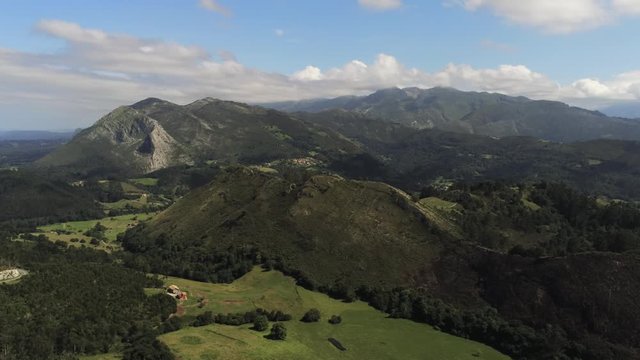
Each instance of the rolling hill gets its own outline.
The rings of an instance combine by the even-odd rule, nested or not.
[[[459,91],[451,88],[434,88],[430,89],[408,88],[392,88],[378,91],[368,96],[356,97],[351,96],[338,98],[266,104],[264,106],[291,112],[317,112],[335,109],[351,111],[371,117],[401,124],[420,129],[437,129],[468,134],[477,134],[495,137],[516,136],[530,136],[557,142],[569,142],[605,138],[609,139],[640,140],[640,122],[636,120],[608,117],[601,113],[569,106],[561,102],[547,101],[535,101],[522,97],[512,97],[500,94]]]
[[[194,190],[173,206],[162,213],[146,227],[144,237],[153,242],[137,242],[131,233],[133,241],[124,243],[137,252],[149,250],[149,254],[159,254],[168,247],[155,245],[155,239],[162,236],[165,246],[178,242],[180,247],[205,245],[220,249],[238,245],[256,247],[275,257],[281,257],[294,268],[306,273],[314,274],[314,279],[325,285],[343,277],[349,287],[358,284],[387,287],[415,285],[415,279],[428,272],[424,261],[436,256],[441,244],[439,230],[427,224],[420,208],[411,202],[410,197],[401,191],[382,183],[350,181],[334,175],[319,175],[296,179],[291,179],[253,169],[240,167],[228,169],[208,185]],[[383,249],[393,251],[397,256],[386,256]]]

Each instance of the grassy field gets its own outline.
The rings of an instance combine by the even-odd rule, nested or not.
[[[114,210],[126,208],[128,206],[132,207],[136,209],[140,209],[149,204],[148,197],[150,197],[146,194],[142,194],[139,198],[135,199],[123,199],[115,202],[109,203],[101,203],[103,207],[107,210]]]
[[[462,209],[462,206],[456,203],[447,201],[434,197],[427,197],[419,200],[417,204],[422,209],[425,216],[439,227],[439,228],[448,232],[452,235],[459,238],[462,237],[462,232],[458,225],[451,219],[455,219]]]
[[[180,360],[196,359],[351,359],[430,359],[434,360],[481,359],[507,359],[509,358],[484,345],[440,332],[427,325],[400,319],[392,319],[362,302],[346,303],[332,299],[323,294],[309,291],[295,285],[293,280],[277,272],[265,272],[258,268],[231,284],[210,284],[169,277],[165,279],[166,284],[174,284],[189,293],[189,299],[180,307],[186,321],[198,314],[208,310],[216,313],[225,312],[243,312],[259,307],[271,310],[281,310],[294,315],[294,320],[285,323],[289,334],[285,341],[275,341],[264,339],[267,332],[257,332],[250,329],[251,325],[236,327],[216,324],[197,328],[186,327],[176,332],[163,335],[159,338],[168,345]],[[298,321],[309,308],[318,308],[323,316],[320,322],[308,324]],[[326,321],[333,314],[342,316],[343,324],[331,325]],[[340,351],[329,342],[328,338],[336,338],[348,351]],[[200,298],[206,299],[206,305],[201,308],[197,305]]]
[[[135,179],[130,179],[129,181],[135,184],[141,185],[144,186],[153,186],[157,185],[158,181],[158,179],[154,178],[137,178]]]
[[[71,242],[72,239],[84,240],[87,246],[91,238],[83,233],[94,227],[98,222],[107,228],[105,234],[107,241],[100,244],[97,248],[105,250],[110,250],[116,246],[115,242],[117,235],[124,232],[129,228],[137,224],[138,222],[150,219],[155,213],[144,214],[146,213],[132,214],[113,217],[108,217],[98,220],[79,221],[60,223],[40,227],[37,229],[47,236],[50,241],[63,241],[73,246],[82,246],[81,242]],[[66,233],[59,233],[56,231],[63,231]]]

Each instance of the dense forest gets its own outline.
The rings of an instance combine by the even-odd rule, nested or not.
[[[612,201],[602,201],[559,183],[540,183],[532,185],[516,185],[505,183],[487,182],[472,185],[458,184],[444,191],[432,188],[423,189],[421,196],[436,196],[460,204],[463,209],[457,216],[467,240],[492,249],[533,257],[548,256],[563,256],[568,254],[592,251],[608,251],[620,253],[640,249],[640,206],[630,202]]]
[[[162,284],[157,278],[149,277],[143,273],[125,268],[115,263],[113,258],[105,253],[87,249],[62,248],[43,239],[25,242],[10,241],[6,231],[0,237],[0,245],[3,250],[0,256],[1,263],[27,269],[31,273],[16,284],[0,285],[0,359],[71,359],[80,354],[94,354],[112,351],[122,351],[127,359],[173,359],[172,355],[164,345],[155,340],[161,326],[176,309],[175,300],[163,294],[147,297],[142,289],[146,287],[158,287]]]
[[[104,213],[96,202],[94,196],[83,188],[75,187],[60,179],[50,179],[43,174],[22,169],[14,171],[0,169],[0,222],[8,221],[35,224],[44,224],[53,222],[100,218]]]

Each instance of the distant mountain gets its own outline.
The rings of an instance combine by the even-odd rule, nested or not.
[[[383,181],[409,191],[417,191],[436,182],[464,182],[473,183],[494,180],[523,182],[552,181],[569,183],[572,187],[597,195],[605,195],[615,198],[640,199],[640,142],[602,139],[568,144],[556,143],[523,136],[498,138],[428,129],[421,130],[343,110],[332,110],[318,113],[296,113],[296,116],[329,128],[351,139],[368,152],[360,154],[347,154],[330,164],[332,169],[347,177]]]
[[[273,160],[312,157],[321,162],[337,154],[352,153],[360,151],[356,144],[339,134],[281,112],[243,104],[207,98],[182,106],[158,99],[150,98],[129,106],[122,106],[109,113],[92,126],[80,132],[67,144],[38,162],[42,166],[62,166],[88,174],[141,174],[176,165],[187,164],[209,161],[220,162],[262,163]]]
[[[618,104],[603,108],[599,110],[609,116],[623,117],[626,118],[638,119],[640,122],[640,101],[636,101],[632,102],[627,102]]]
[[[71,139],[76,132],[74,131],[63,131],[61,132],[45,131],[17,130],[11,131],[0,131],[0,141],[5,140],[18,140],[22,141],[31,140],[62,140]]]
[[[16,166],[23,166],[32,163],[50,153],[67,142],[67,139],[58,139],[44,140],[40,139],[38,140],[0,140],[0,168]]]
[[[409,88],[402,89],[396,88],[381,90],[367,96],[357,97],[352,96],[339,98],[265,104],[263,106],[290,112],[316,112],[334,109],[341,109],[351,111],[371,117],[394,122],[420,129],[437,129],[462,133],[484,135],[496,137],[515,136],[531,136],[547,140],[561,142],[569,142],[605,138],[611,139],[640,140],[640,121],[609,117],[601,113],[569,106],[561,102],[547,101],[536,101],[521,97],[513,97],[495,93],[465,92],[449,88],[438,88],[429,89]]]

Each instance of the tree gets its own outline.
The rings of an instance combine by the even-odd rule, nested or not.
[[[268,320],[266,316],[262,315],[258,315],[255,319],[253,329],[257,331],[263,331],[267,330],[268,326]]]
[[[320,320],[321,316],[320,312],[318,309],[312,308],[304,314],[303,319],[302,317],[301,321],[306,322],[317,322]]]
[[[272,327],[269,335],[268,338],[274,340],[285,340],[287,335],[287,331],[285,326],[281,323],[274,323]]]
[[[204,326],[215,323],[213,314],[211,311],[207,311],[202,314],[198,315],[192,324],[192,326],[198,327],[200,326]]]
[[[84,235],[101,240],[105,240],[106,238],[105,231],[108,229],[99,222],[97,222],[94,227],[84,232]]]
[[[340,315],[331,315],[333,316],[329,319],[329,323],[334,325],[339,324],[342,322],[342,319]]]

